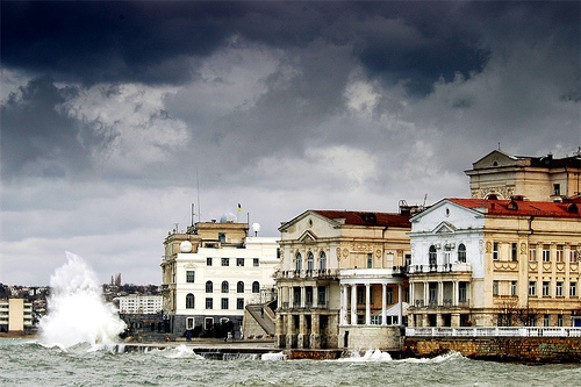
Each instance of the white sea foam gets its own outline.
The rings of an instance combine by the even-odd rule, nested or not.
[[[192,348],[189,348],[183,344],[163,352],[165,357],[173,359],[188,358],[203,360],[203,357],[195,353]]]
[[[51,295],[48,300],[48,314],[42,318],[39,324],[41,336],[39,340],[39,344],[50,347],[55,346],[65,349],[80,343],[87,343],[91,345],[93,350],[103,348],[99,346],[112,344],[119,341],[118,336],[126,327],[125,323],[119,318],[113,305],[105,302],[102,296],[101,288],[95,274],[79,256],[66,251],[67,263],[55,271],[50,280],[51,290]]]
[[[282,352],[278,352],[276,353],[265,353],[261,355],[261,360],[269,361],[273,361],[286,360],[286,355]]]
[[[387,352],[383,352],[378,349],[370,349],[365,351],[365,352],[362,356],[359,351],[351,351],[349,356],[338,359],[338,361],[355,362],[371,362],[369,361],[378,362],[383,362],[392,361],[391,355]]]

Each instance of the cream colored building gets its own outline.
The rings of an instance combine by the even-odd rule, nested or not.
[[[275,276],[278,293],[278,305],[276,325],[276,343],[281,348],[343,348],[363,349],[368,348],[399,349],[399,327],[402,323],[405,295],[404,265],[411,257],[407,233],[410,229],[409,220],[410,214],[394,214],[371,212],[308,210],[280,227],[281,265]]]
[[[160,295],[131,294],[126,296],[122,296],[114,298],[114,301],[118,306],[120,314],[159,314],[163,309],[163,297]]]
[[[268,237],[248,236],[249,227],[247,223],[237,223],[224,218],[219,222],[198,222],[184,233],[171,232],[165,240],[165,255],[161,264],[162,274],[163,309],[164,319],[169,320],[173,335],[180,336],[191,330],[194,335],[212,334],[216,329],[225,329],[236,337],[240,334],[246,305],[263,303],[273,300],[274,286],[273,274],[279,262],[277,237]]]
[[[512,156],[498,150],[493,151],[474,163],[472,169],[464,172],[470,177],[470,185],[472,198],[485,198],[491,195],[494,198],[507,200],[514,196],[519,195],[535,201],[550,201],[579,196],[581,192],[581,147],[575,156],[561,158],[555,158],[551,155],[540,157],[534,157]]]
[[[32,304],[29,302],[25,302],[24,299],[18,298],[13,298],[6,300],[0,300],[0,331],[6,332],[17,331],[23,331],[31,329],[33,327],[32,316]]]
[[[470,199],[444,199],[411,219],[412,229],[410,234],[412,257],[409,273],[410,292],[409,327],[497,326],[504,325],[568,326],[581,325],[580,275],[581,225],[580,200],[559,203],[516,200]]]

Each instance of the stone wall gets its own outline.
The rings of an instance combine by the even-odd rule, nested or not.
[[[452,351],[456,351],[469,358],[478,359],[501,360],[528,363],[581,363],[581,338],[543,337],[502,337],[480,338],[440,338],[406,337],[402,350],[402,357],[431,357]]]
[[[342,326],[339,330],[339,347],[346,349],[356,350],[379,349],[385,351],[400,351],[402,343],[401,327],[393,326]]]

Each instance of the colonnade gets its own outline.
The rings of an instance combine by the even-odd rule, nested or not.
[[[365,312],[364,325],[375,325],[372,319],[371,306],[372,302],[371,297],[371,287],[375,285],[380,285],[382,290],[381,305],[381,321],[380,325],[387,326],[387,289],[389,285],[397,285],[397,303],[398,307],[396,316],[398,317],[397,322],[398,326],[402,324],[403,290],[402,282],[395,282],[388,280],[366,281],[351,280],[340,283],[341,292],[340,313],[340,324],[354,326],[359,325],[358,320],[357,308],[358,304],[357,290],[359,286],[365,286]]]

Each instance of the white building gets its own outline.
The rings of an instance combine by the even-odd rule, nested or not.
[[[160,295],[148,295],[132,294],[127,296],[117,297],[114,300],[117,304],[119,308],[119,313],[124,314],[157,314],[161,312],[163,308],[163,297]]]
[[[229,222],[198,222],[185,233],[174,233],[168,236],[165,241],[166,253],[161,265],[163,273],[164,313],[171,322],[173,333],[178,336],[190,331],[194,336],[203,335],[222,336],[226,333],[239,334],[241,329],[245,305],[264,303],[273,300],[274,286],[273,274],[279,263],[277,237],[248,237],[248,224]]]

